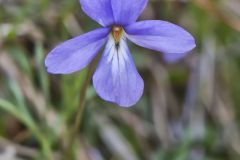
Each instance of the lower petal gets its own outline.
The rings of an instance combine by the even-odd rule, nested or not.
[[[93,77],[93,84],[96,91],[100,97],[106,100],[117,104],[122,107],[129,107],[137,103],[141,96],[142,96],[144,85],[143,81],[136,68],[125,40],[121,40],[118,49],[117,48],[112,37],[110,37],[97,69]]]

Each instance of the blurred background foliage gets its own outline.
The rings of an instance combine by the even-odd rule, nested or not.
[[[151,0],[139,20],[158,19],[170,21],[183,27],[196,37],[197,47],[191,54],[173,64],[166,63],[159,53],[141,48],[131,44],[131,50],[138,68],[145,82],[145,90],[140,102],[130,109],[122,109],[99,98],[91,85],[87,89],[86,106],[83,116],[83,120],[73,148],[77,160],[215,160],[240,160],[240,154],[240,69],[240,0]],[[70,75],[49,75],[46,71],[44,65],[44,56],[57,44],[70,38],[99,27],[99,25],[86,16],[80,8],[78,0],[0,0],[0,136],[0,160],[61,160],[70,137],[69,131],[73,126],[75,116],[80,102],[79,97],[87,74],[86,70]]]

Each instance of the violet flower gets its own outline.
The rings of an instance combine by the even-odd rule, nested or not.
[[[46,58],[45,63],[48,72],[54,74],[69,74],[80,70],[86,67],[94,58],[105,43],[107,44],[99,64],[93,76],[93,85],[98,95],[104,100],[115,103],[123,107],[129,107],[137,103],[143,93],[144,83],[136,68],[127,44],[127,39],[140,46],[167,54],[175,54],[179,56],[184,55],[195,47],[195,40],[190,34],[180,27],[165,21],[155,20],[151,20],[136,22],[137,19],[147,4],[147,0],[80,0],[81,6],[83,10],[87,15],[104,27],[103,28],[97,29],[69,40],[59,45],[50,52]]]

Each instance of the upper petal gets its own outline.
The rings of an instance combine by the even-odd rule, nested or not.
[[[114,23],[113,13],[112,11],[111,0],[80,0],[80,3],[83,11],[90,17],[96,21],[103,26],[108,26]]]
[[[113,16],[116,24],[125,25],[131,24],[132,23],[136,21],[139,16],[142,12],[146,5],[148,1],[149,0],[112,0],[112,4]]]
[[[133,42],[143,47],[145,47],[154,50],[166,53],[183,53],[191,51],[196,45],[193,36],[182,28],[169,22],[157,20],[151,20],[147,21],[144,21],[135,23],[125,27],[125,31],[127,32],[128,36],[129,39]]]
[[[117,50],[113,39],[111,37],[107,44],[106,48],[96,71],[93,77],[93,84],[96,91],[100,97],[106,100],[117,104],[123,107],[129,107],[135,104],[140,98],[143,92],[144,85],[143,81],[141,77],[137,71],[132,58],[129,50],[125,41],[125,40],[120,41],[119,49]]]
[[[47,56],[45,60],[45,66],[47,67],[47,71],[50,73],[57,74],[67,74],[75,72],[82,69],[88,65],[95,56],[106,41],[109,30],[108,28],[104,28],[100,29],[95,30],[74,38],[67,41],[59,45],[52,50]]]

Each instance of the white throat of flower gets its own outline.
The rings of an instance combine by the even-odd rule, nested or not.
[[[127,68],[126,67],[126,63],[129,59],[129,57],[128,52],[129,52],[126,40],[126,34],[122,28],[121,32],[116,32],[118,33],[111,32],[109,35],[109,37],[104,54],[107,56],[107,62],[112,65],[112,74],[117,74],[122,75],[118,73],[120,72],[125,72]],[[117,78],[116,81],[118,80]]]

